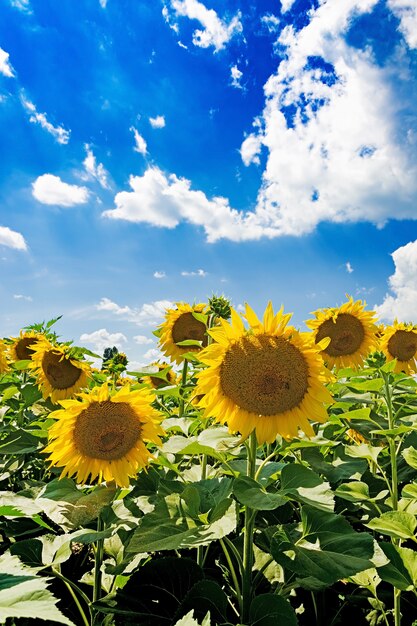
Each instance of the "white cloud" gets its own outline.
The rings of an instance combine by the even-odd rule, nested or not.
[[[350,261],[346,262],[345,266],[346,270],[349,274],[353,272],[354,270],[350,262],[348,262]]]
[[[64,182],[57,176],[50,174],[45,174],[38,177],[32,184],[32,195],[40,202],[49,205],[56,205],[66,207],[82,204],[87,202],[89,195],[88,189],[86,187],[69,184]]]
[[[90,144],[85,144],[84,147],[86,151],[86,156],[83,162],[84,167],[85,171],[82,175],[83,180],[89,180],[94,179],[98,181],[101,186],[105,189],[110,189],[110,185],[108,181],[108,177],[109,175],[107,171],[101,163],[97,163],[96,158],[92,151]]]
[[[174,303],[168,300],[155,301],[155,302],[143,304],[140,308],[132,308],[128,306],[122,307],[108,298],[102,298],[99,304],[96,305],[96,309],[100,311],[108,311],[127,321],[134,323],[139,326],[154,326],[162,321],[166,311],[166,309],[175,307]]]
[[[68,144],[70,137],[70,132],[61,126],[55,126],[51,123],[48,120],[45,113],[39,113],[36,108],[35,105],[22,94],[21,95],[21,101],[25,109],[30,116],[28,120],[32,123],[38,124],[45,130],[54,137],[57,142],[61,144]]]
[[[417,4],[416,0],[388,0],[387,4],[388,6],[394,14],[400,21],[399,29],[403,35],[409,47],[414,49],[417,48]]]
[[[32,13],[31,5],[29,0],[10,0],[10,2],[11,6],[25,13]]]
[[[157,129],[165,127],[166,123],[165,121],[165,117],[162,115],[158,115],[155,117],[149,117],[149,121],[152,127],[153,128],[157,128]]]
[[[240,150],[241,157],[243,162],[246,166],[250,165],[252,163],[260,164],[259,154],[260,154],[262,146],[262,141],[260,136],[253,133],[250,133],[245,139],[242,143]]]
[[[166,275],[165,271],[155,271],[153,275],[155,279],[162,279],[166,277]]]
[[[133,337],[133,338],[136,343],[140,345],[148,345],[153,343],[153,340],[150,338],[144,335],[137,335]]]
[[[199,47],[206,48],[213,46],[216,52],[224,48],[225,46],[235,34],[242,32],[242,25],[240,21],[240,13],[238,13],[228,21],[221,19],[213,9],[208,9],[203,3],[196,0],[171,0],[171,9],[175,12],[175,16],[186,17],[190,19],[199,21],[203,29],[196,29],[193,33],[193,44]],[[168,10],[164,7],[166,10],[164,14],[165,18],[173,29],[174,27],[170,20]]]
[[[27,245],[25,240],[21,233],[12,230],[8,227],[0,226],[0,245],[10,247],[19,250],[27,250]]]
[[[83,333],[80,337],[80,342],[87,344],[92,344],[94,352],[99,353],[103,352],[105,348],[114,346],[119,350],[123,349],[123,345],[128,341],[126,337],[122,332],[110,333],[104,327],[91,333]]]
[[[155,348],[150,348],[143,356],[143,357],[147,362],[151,362],[160,360],[163,356],[162,352],[159,350]]]
[[[244,239],[259,238],[261,233],[257,225],[246,224],[244,216],[237,211],[230,208],[228,201],[221,197],[215,197],[211,200],[201,191],[191,190],[191,182],[183,178],[179,178],[174,174],[167,176],[157,167],[149,167],[143,176],[131,176],[129,181],[132,191],[119,192],[115,197],[116,208],[102,213],[105,217],[116,219],[122,219],[133,222],[143,222],[161,227],[173,228],[183,221],[187,221],[193,224],[204,227],[209,242],[213,242],[222,237],[226,237],[238,241]]]
[[[33,300],[31,296],[27,296],[20,294],[15,294],[14,293],[13,298],[17,300],[22,300],[30,302],[34,301]]]
[[[386,294],[383,303],[374,307],[379,316],[384,320],[392,321],[396,318],[400,321],[406,322],[411,321],[417,324],[417,239],[399,248],[392,253],[395,269],[394,274],[389,277],[389,288],[393,294]]]
[[[281,12],[284,13],[288,11],[292,6],[294,4],[295,0],[280,0],[281,2]]]
[[[207,272],[202,269],[198,269],[197,271],[182,271],[181,274],[182,276],[187,277],[205,277],[207,276]]]
[[[107,5],[107,1],[109,0],[99,0],[100,4],[100,6],[104,9],[105,9]]]
[[[12,66],[9,61],[9,55],[6,51],[1,48],[0,49],[0,73],[7,77],[12,77],[16,74],[14,74],[14,70]]]
[[[231,80],[231,85],[236,88],[243,89],[243,87],[240,81],[243,75],[243,72],[239,70],[237,66],[233,65],[230,69],[231,69],[231,76],[232,82]]]
[[[261,17],[261,22],[267,29],[270,33],[274,33],[277,32],[280,22],[279,18],[272,14],[266,14]]]
[[[134,150],[135,151],[140,153],[144,155],[146,155],[147,151],[147,144],[145,140],[140,134],[135,127],[132,126],[130,129],[134,134],[135,145]]]

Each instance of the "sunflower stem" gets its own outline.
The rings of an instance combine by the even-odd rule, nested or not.
[[[388,441],[390,458],[391,472],[391,489],[392,507],[394,511],[398,511],[398,483],[397,460],[396,446],[394,438],[390,436],[387,437]],[[385,394],[384,398],[387,406],[388,427],[391,431],[395,426],[395,422],[392,403],[392,397],[389,380],[389,376],[386,372],[380,371],[385,384]],[[401,626],[401,608],[400,604],[401,600],[401,590],[393,587],[394,609],[394,626]],[[394,546],[398,547],[401,545],[399,540],[393,537],[391,540]]]
[[[253,544],[254,526],[256,511],[246,505],[245,509],[244,530],[243,563],[242,590],[242,613],[241,618],[242,624],[248,624],[250,607],[252,599],[252,573],[254,557]],[[256,468],[257,442],[255,430],[249,436],[249,443],[247,447],[247,476],[255,480]]]
[[[203,454],[202,458],[201,467],[201,480],[205,480],[206,479],[207,469],[207,455]],[[201,568],[203,565],[204,559],[203,546],[198,546],[197,549],[197,563]]]
[[[184,411],[184,406],[185,402],[184,397],[184,389],[187,381],[188,365],[188,360],[184,359],[181,382],[180,393],[179,411],[178,416],[182,418]]]
[[[96,546],[95,556],[94,577],[93,603],[97,602],[101,597],[101,590],[102,576],[101,567],[103,559],[104,551],[104,538],[97,539]],[[97,519],[97,532],[100,533],[104,528],[104,524],[100,513]]]

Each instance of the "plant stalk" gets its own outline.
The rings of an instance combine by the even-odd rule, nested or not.
[[[254,526],[256,511],[246,505],[245,511],[244,530],[243,563],[242,590],[242,613],[241,618],[242,624],[249,624],[249,612],[252,599],[252,573],[254,558],[253,544]],[[256,433],[254,429],[249,438],[249,444],[247,448],[248,455],[247,460],[247,476],[255,480],[256,468],[256,460],[257,446]]]
[[[95,557],[94,576],[93,603],[101,599],[101,588],[102,576],[101,567],[103,559],[104,551],[104,539],[98,539],[96,545]],[[97,522],[97,532],[101,532],[104,528],[104,524],[100,514],[98,515]]]
[[[184,359],[181,382],[181,388],[180,386],[181,393],[179,405],[178,417],[182,417],[184,412],[184,408],[185,402],[183,394],[184,392],[184,388],[186,384],[187,380],[188,366],[188,360]]]

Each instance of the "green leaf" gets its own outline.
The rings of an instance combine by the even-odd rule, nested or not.
[[[368,523],[364,525],[377,532],[399,539],[408,539],[415,540],[415,530],[417,527],[417,522],[414,515],[406,512],[394,511],[390,511],[382,514],[380,517],[374,518]]]
[[[250,616],[249,620],[251,626],[278,626],[297,626],[298,622],[294,610],[288,601],[281,596],[270,594],[260,594],[253,599],[250,608]]]
[[[380,542],[379,544],[385,554],[388,558],[390,562],[382,567],[377,568],[378,573],[382,580],[389,583],[398,589],[405,590],[411,589],[413,585],[413,580],[404,563],[401,552],[401,551],[405,549],[394,546],[392,543],[384,542]]]
[[[373,538],[369,534],[355,532],[343,516],[328,512],[322,511],[306,505],[301,512],[302,520],[299,528],[289,536],[283,528],[273,536],[271,544],[271,554],[278,563],[302,577],[299,581],[302,586],[312,589],[317,589],[331,584],[341,579],[373,567],[371,560],[374,552]]]
[[[327,511],[332,511],[334,507],[334,498],[329,483],[323,481],[320,476],[310,469],[297,463],[292,463],[287,465],[282,469],[281,476],[281,484],[279,494],[306,504],[309,504],[319,509]]]
[[[0,622],[4,623],[8,618],[34,618],[74,626],[73,622],[63,615],[56,606],[57,600],[47,588],[48,583],[51,579],[36,577],[36,570],[24,567],[16,556],[5,554],[0,559]]]
[[[335,492],[336,496],[349,501],[354,502],[369,501],[370,499],[369,488],[367,484],[359,481],[353,481],[355,482],[345,483],[338,487]]]
[[[353,382],[351,381],[345,382],[346,387],[355,391],[377,391],[381,390],[384,385],[384,380],[381,378],[377,378],[375,379],[371,379],[361,382]]]
[[[351,420],[359,419],[362,420],[368,420],[370,416],[371,409],[363,407],[363,408],[348,411],[342,414],[338,414],[337,416],[338,418],[342,418],[350,421]]]
[[[14,455],[31,453],[37,450],[41,446],[39,439],[35,437],[23,429],[19,429],[9,433],[5,438],[1,439],[0,444],[0,455]]]
[[[5,402],[11,398],[19,392],[19,388],[13,385],[11,385],[5,390],[2,396],[2,401]]]
[[[345,446],[346,454],[352,457],[356,458],[360,458],[367,459],[377,464],[378,457],[382,450],[382,447],[375,447],[369,444],[362,443],[360,444]]]
[[[417,469],[417,451],[414,447],[410,446],[402,451],[402,455],[405,460],[409,466],[410,466],[414,469]]]
[[[276,493],[267,492],[265,488],[263,488],[261,484],[248,477],[243,476],[234,480],[233,489],[234,494],[240,503],[256,510],[272,510],[287,503],[288,499]]]

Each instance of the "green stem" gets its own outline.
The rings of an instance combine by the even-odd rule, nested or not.
[[[388,440],[391,469],[391,489],[392,507],[394,511],[398,511],[398,485],[397,462],[397,458],[395,441],[393,437],[389,436]],[[391,391],[389,381],[389,376],[385,372],[381,372],[385,385],[385,401],[387,406],[388,426],[389,430],[392,430],[395,426],[394,421]],[[400,604],[401,598],[401,590],[395,588],[393,589],[394,599],[394,626],[401,626],[401,608]],[[392,538],[391,541],[395,547],[400,547],[400,542],[397,538]]]
[[[183,365],[182,376],[181,380],[180,393],[180,397],[179,408],[178,417],[182,417],[182,416],[184,412],[184,405],[185,403],[183,394],[184,392],[184,388],[186,384],[187,380],[188,365],[188,361],[189,360],[185,359]]]
[[[206,479],[207,469],[207,455],[203,453],[202,457],[201,470],[201,480],[205,480]],[[203,546],[198,546],[197,549],[197,564],[201,567],[203,566],[204,560]]]
[[[78,599],[74,591],[71,586],[66,580],[63,581],[71,595],[78,609],[85,626],[90,626],[90,623],[86,616]]]
[[[90,605],[90,600],[82,590],[74,583],[59,572],[54,568],[52,568],[52,574],[64,582],[70,592],[79,611],[84,623],[88,626],[90,626],[90,622],[89,622],[74,590],[74,588],[86,604],[89,610],[91,616]]]
[[[239,612],[242,613],[242,596],[240,587],[239,583],[233,563],[228,550],[224,541],[221,537],[219,541],[225,555],[235,590],[237,599],[239,606]]]
[[[102,576],[101,567],[103,559],[104,551],[104,539],[98,539],[96,545],[95,557],[94,578],[93,603],[98,601],[101,597],[101,588]],[[97,532],[101,532],[104,528],[103,521],[99,513],[97,520]]]
[[[256,511],[247,506],[245,509],[244,532],[243,561],[242,594],[242,611],[241,620],[243,624],[247,624],[249,620],[249,613],[252,596],[252,573],[254,557],[253,544],[254,526]],[[256,459],[257,447],[256,432],[252,431],[247,448],[248,457],[247,458],[247,477],[254,479],[256,471]]]

